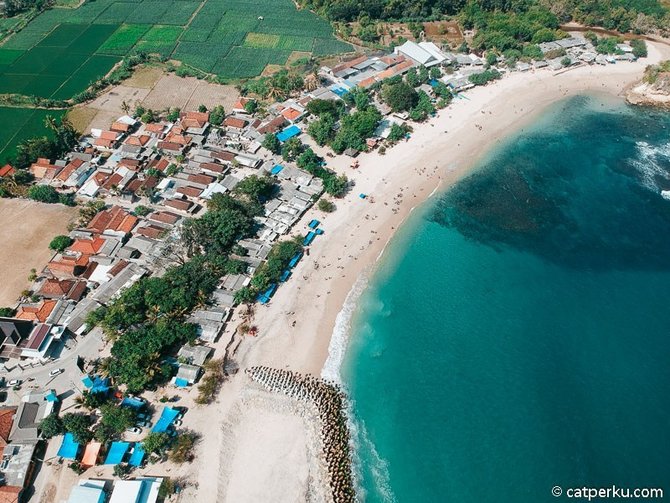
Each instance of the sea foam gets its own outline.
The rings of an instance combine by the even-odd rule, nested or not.
[[[660,146],[655,146],[643,141],[639,141],[635,143],[639,159],[631,161],[631,163],[641,176],[641,181],[646,188],[658,193],[661,189],[657,184],[657,179],[661,178],[670,182],[670,174],[667,169],[661,165],[661,161],[670,162],[670,143]]]

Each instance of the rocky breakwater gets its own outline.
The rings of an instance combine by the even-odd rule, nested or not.
[[[349,434],[345,412],[345,395],[336,384],[308,375],[262,366],[247,368],[245,373],[254,381],[260,384],[270,391],[284,394],[312,405],[316,408],[321,423],[320,427],[323,446],[323,460],[328,474],[330,489],[334,503],[347,503],[355,501],[355,497],[349,443]]]

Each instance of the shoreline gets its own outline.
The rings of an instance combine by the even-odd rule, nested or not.
[[[401,226],[407,231],[412,211],[471,173],[494,146],[521,132],[551,105],[565,98],[586,93],[600,92],[624,98],[626,87],[640,78],[646,66],[669,56],[670,48],[649,43],[649,57],[641,61],[603,67],[585,66],[556,75],[546,70],[508,75],[493,84],[468,90],[465,98],[456,100],[427,123],[416,125],[410,139],[387,150],[386,156],[373,152],[359,156],[360,166],[356,171],[349,166],[350,160],[341,156],[328,160],[329,167],[348,176],[356,185],[343,199],[334,201],[338,210],[330,214],[309,210],[293,230],[293,234],[302,233],[311,219],[318,218],[325,233],[316,239],[295,269],[291,279],[279,289],[269,304],[256,306],[253,321],[258,330],[258,337],[243,337],[234,360],[240,367],[265,366],[338,380],[350,335],[348,329],[355,312],[357,303],[385,250]],[[202,411],[202,423],[222,424],[231,410],[238,404],[245,387],[243,375],[237,375],[224,387],[217,405]],[[217,474],[221,467],[203,463],[196,475],[199,487],[198,495],[206,501],[209,494],[226,494],[226,487],[219,487]],[[282,463],[281,454],[264,450],[259,458],[266,469]],[[241,318],[242,309],[238,308],[221,340],[228,340]],[[244,468],[233,462],[226,468],[232,479],[244,477]],[[217,448],[212,441],[199,456],[206,455]],[[312,147],[320,156],[326,151]],[[274,434],[281,436],[283,431],[279,427]],[[361,193],[368,195],[366,199],[358,198]]]

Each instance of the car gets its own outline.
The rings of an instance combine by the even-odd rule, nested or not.
[[[145,413],[140,413],[138,414],[137,415],[137,419],[140,420],[148,420],[150,417],[151,416]]]
[[[127,432],[135,434],[139,434],[142,433],[142,429],[139,427],[130,427],[126,429]]]
[[[54,377],[63,373],[64,371],[64,369],[60,368],[58,368],[51,371],[50,371],[49,375],[50,377]]]
[[[152,425],[151,421],[138,421],[136,424],[137,427],[141,427],[150,428]]]
[[[8,386],[17,386],[21,385],[22,381],[23,380],[17,379],[13,379],[8,382]]]
[[[178,427],[182,426],[183,423],[181,419],[177,419],[173,421],[173,425]]]

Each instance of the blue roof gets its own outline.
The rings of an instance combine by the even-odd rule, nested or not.
[[[165,406],[162,411],[161,416],[154,426],[151,431],[157,433],[162,433],[166,431],[179,414],[178,410]]]
[[[283,282],[287,281],[291,274],[291,271],[287,269],[288,270],[284,270],[280,277],[280,281]]]
[[[123,458],[127,452],[130,447],[130,443],[126,442],[113,442],[111,445],[106,458],[103,464],[108,465],[116,465],[122,462]]]
[[[57,455],[65,459],[76,459],[79,449],[79,444],[74,440],[74,436],[70,433],[65,433],[62,444],[58,451]]]
[[[257,296],[257,300],[264,304],[268,303],[275,292],[277,288],[277,285],[273,283],[266,291],[261,293]]]
[[[280,165],[276,165],[272,168],[271,173],[271,174],[276,175],[281,172],[284,168],[284,167]]]
[[[280,142],[284,142],[289,139],[300,134],[301,132],[300,128],[296,125],[291,125],[280,132],[276,135]]]
[[[50,390],[46,397],[45,397],[48,402],[54,402],[58,401],[58,398],[54,390]]]
[[[134,444],[133,451],[128,461],[128,465],[136,467],[141,466],[142,463],[146,454],[140,442]]]
[[[291,268],[296,267],[294,266],[298,263],[302,256],[302,251],[300,251],[293,256],[288,264],[288,267]]]
[[[89,388],[93,386],[93,381],[90,376],[87,375],[81,379],[85,387]]]
[[[305,237],[303,241],[303,246],[307,246],[311,244],[314,239],[316,235],[316,233],[312,231],[310,231]]]
[[[141,400],[131,397],[124,397],[121,403],[122,406],[128,406],[136,409],[140,409],[145,406],[145,402]]]
[[[308,225],[309,228],[313,229],[317,228],[320,224],[320,221],[314,219],[310,221],[310,222]]]
[[[90,377],[88,375],[81,379],[85,387],[89,388],[91,393],[107,393],[109,390],[109,379],[96,376]]]
[[[188,386],[189,385],[189,381],[183,378],[175,378],[175,383],[174,381],[175,386],[183,388]]]

